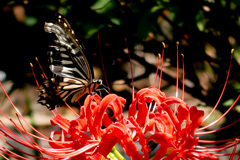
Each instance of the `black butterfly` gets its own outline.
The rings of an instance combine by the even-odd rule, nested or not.
[[[40,88],[40,93],[38,103],[45,105],[51,110],[64,104],[67,99],[71,99],[71,102],[77,102],[82,96],[86,94],[90,94],[96,90],[102,84],[102,80],[93,80],[93,75],[91,69],[87,60],[83,52],[85,47],[77,40],[73,30],[70,25],[68,21],[61,14],[57,14],[58,22],[46,22],[44,28],[45,32],[52,33],[56,36],[56,38],[53,45],[49,46],[49,64],[50,70],[54,73],[55,77],[44,81]]]

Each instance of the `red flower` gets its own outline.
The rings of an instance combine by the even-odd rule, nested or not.
[[[137,94],[135,98],[129,109],[129,116],[133,118],[131,118],[131,122],[135,121],[134,117],[137,115],[136,121],[141,129],[138,129],[136,134],[135,139],[140,139],[139,134],[143,134],[150,133],[150,137],[147,140],[146,146],[149,141],[154,141],[160,144],[160,147],[157,151],[155,156],[153,160],[161,159],[167,154],[167,150],[171,148],[171,153],[164,159],[182,158],[188,158],[192,156],[197,157],[196,152],[199,156],[202,153],[197,153],[195,149],[198,143],[198,137],[193,137],[197,129],[201,123],[203,119],[204,112],[197,109],[195,106],[190,108],[187,105],[184,101],[176,97],[166,97],[164,93],[157,89],[152,87],[140,90]],[[173,104],[178,105],[177,116],[175,115],[173,111],[169,106]],[[204,158],[215,159],[217,158],[205,152]],[[150,106],[155,108],[151,113],[149,110]],[[144,146],[146,148],[148,147]]]
[[[101,100],[97,94],[87,97],[84,104],[81,108],[80,115],[77,119],[70,121],[58,114],[50,120],[52,125],[58,125],[62,130],[61,132],[57,131],[52,131],[49,139],[43,135],[41,138],[31,134],[21,127],[16,125],[19,132],[23,132],[30,137],[35,137],[42,140],[48,141],[52,148],[41,148],[33,139],[33,142],[22,140],[17,137],[9,130],[4,125],[0,126],[0,134],[30,148],[38,150],[43,153],[58,159],[68,158],[79,159],[105,159],[117,142],[121,145],[127,155],[133,160],[144,159],[149,159],[149,151],[151,151],[149,143],[154,142],[160,145],[156,152],[153,160],[163,159],[167,160],[178,159],[206,159],[213,160],[218,159],[214,154],[214,150],[202,150],[198,148],[200,138],[196,136],[203,119],[204,111],[198,110],[196,106],[190,107],[181,99],[176,97],[167,97],[165,93],[154,87],[141,89],[137,94],[129,108],[129,118],[123,118],[123,108],[125,104],[125,99],[114,94],[109,94]],[[21,157],[6,149],[5,153],[13,157]],[[105,110],[111,109],[113,113],[113,117],[109,117]],[[134,143],[138,141],[141,146],[142,155]],[[177,105],[176,113],[170,106]],[[54,139],[55,135],[59,135],[59,139]],[[18,111],[14,105],[12,106]],[[17,114],[21,117],[24,119],[20,114]],[[232,146],[236,144],[235,142]]]
[[[110,94],[105,97],[101,100],[99,96],[95,94],[94,96],[89,95],[86,99],[84,104],[81,109],[80,116],[79,118],[70,122],[66,119],[59,115],[55,116],[51,121],[53,125],[57,125],[62,129],[62,133],[53,131],[52,135],[50,139],[53,140],[55,133],[61,135],[59,139],[50,143],[51,146],[56,149],[63,149],[67,147],[75,151],[80,150],[84,147],[84,152],[78,152],[73,158],[79,159],[79,157],[87,159],[91,155],[101,155],[104,157],[106,157],[113,147],[127,132],[125,126],[120,123],[113,123],[108,117],[106,112],[105,112],[107,108],[111,109],[114,113],[113,117],[118,121],[122,121],[123,117],[122,111],[122,107],[124,107],[125,101],[124,99],[114,94]],[[65,142],[72,142],[67,144],[65,146]],[[105,123],[104,129],[102,128]]]
[[[54,118],[51,119],[51,125],[60,127],[61,131],[52,131],[49,138],[42,134],[28,123],[20,113],[11,100],[0,82],[0,84],[16,112],[19,119],[20,125],[16,124],[0,110],[0,113],[13,123],[18,131],[24,138],[20,138],[1,122],[0,127],[0,137],[4,142],[23,154],[39,159],[70,159],[103,160],[114,155],[121,159],[122,158],[114,148],[117,143],[121,145],[126,154],[133,160],[138,160],[140,159],[149,160],[149,153],[155,148],[150,145],[152,144],[160,146],[156,149],[155,154],[152,160],[157,160],[161,159],[166,160],[192,159],[201,160],[216,160],[220,156],[225,156],[229,154],[220,154],[216,152],[232,147],[233,151],[230,159],[237,155],[236,148],[239,143],[238,136],[230,139],[215,141],[209,141],[200,139],[199,135],[207,134],[219,131],[228,127],[240,121],[240,119],[229,125],[220,129],[211,131],[203,131],[203,130],[216,123],[228,113],[233,108],[240,97],[240,94],[229,109],[218,119],[212,123],[204,127],[199,127],[208,116],[204,120],[204,112],[198,109],[194,106],[190,107],[185,103],[183,98],[173,97],[169,97],[158,88],[152,87],[142,89],[137,92],[135,97],[129,107],[128,117],[123,117],[123,108],[126,102],[124,98],[120,97],[115,94],[110,94],[102,98],[96,94],[87,96],[83,105],[80,109],[80,113],[77,119],[71,121],[63,117],[57,112],[52,111]],[[27,147],[40,152],[40,156],[36,156],[25,152],[8,142],[5,137]],[[2,146],[0,148],[0,155],[4,157],[6,155],[19,159],[27,159]],[[35,138],[39,140],[46,141],[50,144],[51,148],[43,148],[33,139]],[[21,122],[23,121],[32,128],[39,136],[33,134],[26,131]],[[230,71],[230,66],[224,88],[216,105],[213,110],[209,115],[215,110],[224,92]],[[226,142],[220,146],[201,146],[200,143],[212,143],[214,144]],[[113,113],[111,117],[106,112],[109,108]],[[137,141],[141,147],[141,153],[136,145]],[[50,156],[51,158],[45,158],[43,154]],[[58,139],[53,138],[58,135]]]

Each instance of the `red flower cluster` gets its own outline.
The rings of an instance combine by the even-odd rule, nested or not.
[[[51,120],[53,125],[57,125],[62,128],[62,133],[55,131],[52,133],[50,139],[53,141],[49,144],[56,149],[63,149],[70,148],[73,150],[72,154],[75,159],[91,159],[94,157],[98,157],[101,155],[106,158],[109,153],[116,143],[120,144],[130,158],[134,160],[143,159],[149,159],[149,152],[152,149],[147,145],[152,141],[159,144],[160,146],[157,150],[153,160],[159,160],[165,156],[164,159],[169,160],[181,158],[216,159],[218,158],[207,152],[201,152],[196,150],[196,146],[198,145],[198,137],[194,137],[196,131],[203,119],[204,112],[199,110],[194,106],[189,108],[185,102],[178,98],[174,97],[167,97],[164,92],[152,87],[149,88],[145,88],[137,92],[136,96],[129,108],[129,117],[124,119],[122,107],[124,107],[125,99],[114,94],[109,94],[101,100],[97,94],[93,96],[89,95],[86,99],[84,104],[81,108],[80,116],[78,119],[70,121],[58,115]],[[169,106],[173,104],[178,105],[177,113],[175,114]],[[140,153],[134,142],[138,140],[141,146],[142,156]],[[113,110],[113,116],[109,118],[108,114],[105,112],[107,108]],[[59,139],[55,141],[53,140],[53,136],[57,134],[61,135]]]
[[[155,153],[151,160],[174,160],[185,159],[208,160],[216,160],[220,156],[231,156],[230,160],[235,156],[240,154],[236,149],[239,142],[239,136],[229,139],[216,141],[202,140],[197,136],[216,132],[225,129],[239,121],[240,119],[222,128],[211,131],[202,131],[215,124],[220,120],[233,108],[240,97],[240,94],[234,102],[222,116],[210,124],[204,127],[199,127],[212,113],[217,107],[225,89],[228,79],[231,65],[230,64],[225,84],[222,92],[218,101],[212,112],[203,119],[204,115],[203,111],[199,110],[194,106],[190,107],[181,99],[177,97],[168,97],[159,88],[151,87],[139,90],[129,107],[128,112],[128,117],[123,117],[123,109],[127,100],[114,94],[110,94],[101,99],[98,94],[88,95],[80,109],[80,113],[77,119],[71,121],[61,116],[56,110],[52,111],[54,118],[51,119],[51,124],[59,126],[62,131],[52,131],[49,138],[42,134],[27,122],[12,102],[0,81],[0,84],[16,112],[21,125],[18,125],[14,122],[0,110],[0,113],[13,123],[18,131],[24,138],[19,137],[0,121],[0,138],[14,149],[26,155],[39,159],[70,159],[103,160],[111,157],[113,152],[114,147],[117,143],[121,145],[127,155],[133,160],[140,160],[138,159],[149,160],[151,151]],[[5,138],[10,139],[22,145],[40,152],[40,156],[33,155],[25,152],[8,142]],[[6,159],[5,155],[19,159],[27,159],[0,145],[0,155]],[[50,144],[51,148],[43,148],[34,139],[46,141]],[[39,136],[32,134],[25,129],[22,124],[22,120],[36,132]],[[220,154],[216,152],[233,147],[233,154]],[[210,143],[214,144],[221,143],[225,143],[219,146],[200,146],[201,143]],[[123,159],[120,154],[115,153],[118,159]],[[136,145],[136,141],[141,146],[140,150]],[[53,157],[51,158],[45,158],[43,154]],[[113,114],[108,114],[106,110],[110,110]],[[152,147],[152,143],[157,147]]]

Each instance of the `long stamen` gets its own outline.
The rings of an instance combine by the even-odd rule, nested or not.
[[[230,73],[232,61],[234,49],[232,49],[231,52],[230,62],[227,75],[223,89],[221,93],[217,102],[209,114],[204,118],[203,122],[204,122],[210,117],[217,107],[222,97],[226,87]]]
[[[31,66],[32,73],[36,82],[38,89],[40,86],[36,77],[35,73],[33,69],[33,65],[34,64],[30,63],[30,68]]]
[[[182,58],[182,67],[183,73],[182,77],[183,75],[182,84],[182,99],[184,102],[185,94],[185,73],[184,60],[184,54],[183,53],[181,54]]]
[[[47,79],[48,79],[39,61],[37,57],[35,57],[35,59],[37,62],[39,66],[39,67],[41,70],[46,80]]]
[[[179,79],[179,49],[178,51],[179,42],[176,42],[177,52],[177,64],[176,69],[177,67],[176,74],[176,97],[178,97],[178,88],[179,86],[178,85],[179,81],[178,83]]]
[[[11,139],[28,147],[29,147],[26,142],[21,140],[17,135],[7,128],[7,126],[5,126],[3,122],[0,119],[0,123],[3,125],[0,125],[1,130],[2,134],[4,132],[7,136],[8,134],[7,138]],[[48,142],[55,142],[51,140],[50,141],[48,137],[45,137],[43,134],[44,137],[40,137],[25,130],[24,132],[29,135],[40,140],[42,140]],[[18,126],[18,125],[13,122],[13,120],[7,117],[6,117],[17,129],[18,130],[24,131],[23,130],[23,129]],[[41,136],[42,136],[42,134],[39,132]],[[22,118],[24,121],[26,120]],[[1,135],[0,137],[1,139]],[[67,141],[66,143],[68,143]]]
[[[108,92],[111,93],[109,84],[107,79],[107,75],[106,75],[104,63],[102,55],[101,44],[100,35],[98,32],[98,38],[99,50],[101,61],[103,72],[106,83],[107,84]]]
[[[234,147],[236,144],[236,142],[230,142],[222,145],[216,146],[210,147],[212,146],[208,146],[202,147],[204,146],[198,146],[196,151],[207,152],[216,152],[226,150],[226,149]],[[215,156],[230,156],[233,154],[226,154],[222,153],[224,154],[219,153],[218,155],[218,153],[214,153]],[[216,141],[215,143],[217,143]],[[238,154],[240,154],[239,152]]]
[[[201,139],[197,142],[201,143],[205,143],[209,144],[214,143],[225,143],[236,139],[240,138],[240,136],[238,136],[236,137],[222,140],[203,140]],[[218,146],[212,146],[215,147],[220,147]]]
[[[80,115],[78,113],[75,112],[71,106],[70,106],[65,102],[65,104],[76,116],[80,117]],[[79,103],[80,104],[80,103]],[[80,106],[81,106],[81,105]]]
[[[158,57],[157,66],[155,79],[153,87],[156,87],[156,85],[158,74],[159,64],[161,56],[159,52]]]
[[[132,99],[133,101],[135,96],[133,95],[135,94],[134,83],[133,71],[132,64],[131,60],[130,51],[127,44],[127,39],[125,39],[125,41],[128,53],[130,66],[132,81]]]
[[[26,133],[27,137],[23,134],[21,130],[17,128],[20,134],[22,135],[29,145],[31,145],[31,148],[36,149],[38,149],[40,151],[39,149],[41,148],[38,144],[30,135],[23,126],[21,120],[19,118],[18,114],[16,114],[19,122],[21,126],[21,128],[22,128],[24,133]],[[31,140],[34,144],[33,144],[29,141]],[[40,154],[42,155],[41,151]],[[14,123],[13,120],[12,123]],[[29,137],[30,140],[28,140]]]
[[[13,151],[10,150],[4,147],[4,150],[1,150],[2,152],[11,157],[17,159],[28,160],[28,159],[18,154]],[[41,158],[43,157],[38,157],[25,152],[14,146],[10,143],[6,141],[4,142],[14,149],[22,153],[23,154],[36,158]],[[8,160],[10,159],[5,158]]]
[[[205,126],[201,128],[197,129],[197,131],[200,131],[209,127],[215,124],[221,120],[228,112],[229,114],[229,112],[235,105],[240,98],[240,93],[239,95],[233,103],[226,112],[219,117],[219,118],[208,125]]]
[[[234,157],[236,150],[237,146],[239,143],[239,139],[237,139],[235,140],[235,144],[231,157],[230,156],[229,160],[232,160]]]
[[[31,130],[32,129],[37,133],[43,137],[47,139],[49,137],[47,137],[42,134],[27,122],[25,118],[24,120],[24,118],[19,111],[10,98],[5,89],[3,86],[3,85],[0,81],[0,85],[4,92],[4,93],[11,104],[12,106],[19,115],[30,128],[31,126]],[[1,114],[9,120],[11,120],[6,116],[8,115],[5,115],[0,109]]]
[[[158,88],[160,91],[161,87],[162,75],[163,68],[164,56],[165,43],[163,41],[162,43],[163,47],[162,50],[162,54],[161,58],[162,58],[161,64],[160,75],[159,80],[159,84]]]
[[[230,124],[221,128],[214,130],[200,132],[196,132],[195,135],[203,135],[215,133],[219,131],[223,130],[231,126],[240,121],[240,119],[237,120]]]
[[[179,84],[178,80],[179,82],[179,52],[178,45],[179,47],[179,42],[176,42],[177,52],[177,64],[176,68],[177,66],[176,75],[176,95],[174,96],[178,97],[178,92],[179,86],[178,82]],[[174,107],[174,114],[176,114],[177,110],[177,104],[175,104]]]

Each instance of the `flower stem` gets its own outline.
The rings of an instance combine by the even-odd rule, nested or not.
[[[125,159],[118,151],[115,146],[114,146],[111,151],[108,155],[112,160],[125,160]]]

